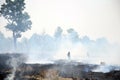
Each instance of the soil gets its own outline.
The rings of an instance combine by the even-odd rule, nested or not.
[[[20,65],[16,67],[15,75],[14,80],[120,80],[120,70],[113,70],[109,72],[105,73],[101,72],[93,72],[92,70],[99,66],[100,65],[86,64],[80,62],[72,61],[63,60],[59,60],[57,61],[56,61],[52,64],[28,64],[23,62],[19,64]],[[19,59],[20,54],[0,54],[0,80],[5,80],[8,76],[9,75],[12,73],[13,67],[11,66],[6,62],[12,58],[9,56],[15,57]]]

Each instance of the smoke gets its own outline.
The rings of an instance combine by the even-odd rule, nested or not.
[[[107,64],[120,65],[119,60],[118,60],[120,56],[120,45],[118,44],[112,44],[107,41],[106,38],[99,38],[95,40],[91,40],[87,35],[85,36],[80,36],[77,31],[76,31],[72,28],[66,30],[67,34],[63,34],[63,29],[60,27],[58,27],[55,32],[54,35],[55,36],[49,36],[51,35],[45,33],[39,34],[33,34],[29,39],[25,38],[22,38],[20,42],[19,40],[17,43],[17,52],[19,53],[23,53],[27,55],[28,57],[27,62],[35,63],[39,63],[43,62],[47,63],[47,61],[51,63],[53,61],[51,60],[62,59],[68,59],[67,54],[69,52],[70,52],[71,58],[71,60],[74,60],[86,63],[99,64],[100,62],[104,62]],[[0,51],[1,53],[6,52],[13,52],[13,42],[12,38],[5,38],[3,34],[1,32],[0,34]]]
[[[7,65],[11,67],[11,74],[10,74],[3,80],[14,80],[15,78],[16,72],[19,66],[24,62],[25,62],[26,59],[24,55],[18,54],[12,54],[12,55],[8,57],[10,57],[7,62]]]
[[[104,64],[100,64],[100,65],[92,70],[94,72],[101,72],[105,73],[115,70],[120,70],[120,67],[118,66],[108,65]]]

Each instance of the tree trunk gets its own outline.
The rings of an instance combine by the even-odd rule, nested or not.
[[[15,52],[17,48],[17,44],[16,41],[17,43],[17,39],[15,33],[16,32],[13,32],[13,36],[14,44],[14,50]]]

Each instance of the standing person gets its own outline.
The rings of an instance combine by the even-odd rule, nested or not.
[[[70,60],[70,53],[69,51],[67,55],[69,60]]]

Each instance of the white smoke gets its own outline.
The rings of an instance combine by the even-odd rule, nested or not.
[[[22,65],[23,61],[24,63],[26,59],[25,56],[18,54],[12,54],[8,60],[7,63],[12,69],[11,72],[12,73],[8,75],[4,80],[14,80],[16,73],[17,70],[21,63]]]
[[[18,62],[16,58],[11,57],[11,59],[10,59],[8,64],[12,67],[12,71],[11,74],[8,75],[6,79],[5,77],[5,80],[14,80],[15,76],[15,73],[18,66]]]
[[[67,33],[69,34],[63,34],[63,31],[59,26],[54,35],[55,36],[50,36],[50,35],[45,33],[41,34],[33,34],[33,35],[30,39],[24,38],[21,41],[17,42],[17,47],[18,45],[17,51],[20,53],[26,53],[24,54],[28,55],[28,60],[27,62],[37,63],[41,63],[41,60],[43,63],[43,61],[47,62],[58,59],[67,59],[67,53],[70,52],[71,58],[72,60],[76,60],[82,62],[94,64],[99,64],[100,62],[104,62],[107,64],[120,65],[119,60],[120,54],[120,45],[118,44],[112,44],[108,42],[105,38],[100,38],[95,40],[91,40],[88,36],[83,36],[83,37],[79,35],[78,34],[75,30],[71,28],[67,30]],[[7,52],[12,52],[13,48],[8,46],[13,46],[11,37],[10,39],[5,38],[4,35],[3,36],[1,32],[0,39],[0,52],[9,51]],[[5,45],[2,43],[6,43],[10,45]]]

